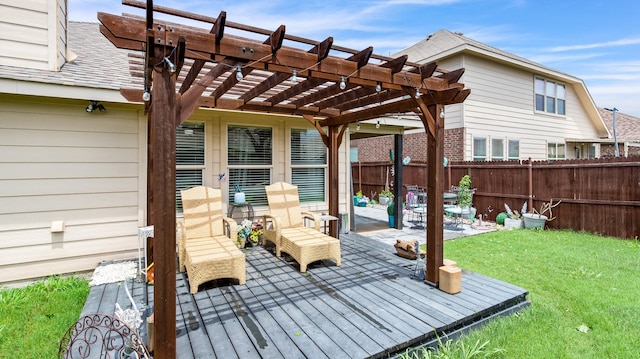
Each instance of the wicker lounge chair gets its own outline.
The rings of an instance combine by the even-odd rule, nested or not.
[[[184,222],[179,222],[178,229],[178,246],[180,271],[186,269],[192,294],[197,292],[199,285],[211,280],[225,278],[233,278],[238,280],[241,285],[246,283],[246,266],[245,255],[238,248],[236,244],[237,230],[237,222],[223,216],[221,190],[202,186],[181,190],[184,218]],[[228,225],[229,238],[225,233]]]
[[[282,252],[288,253],[299,263],[301,272],[306,272],[308,264],[320,260],[334,260],[337,266],[341,266],[340,241],[337,239],[320,232],[320,224],[316,215],[310,212],[302,212],[300,208],[297,186],[281,182],[266,186],[266,192],[269,204],[270,214],[263,215],[264,231],[264,240],[274,243],[276,250],[276,256],[280,256]],[[306,227],[303,222],[304,217],[313,221],[314,228]]]

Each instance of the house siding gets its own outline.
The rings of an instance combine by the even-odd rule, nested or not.
[[[466,54],[464,59],[465,69],[464,84],[473,90],[464,104],[464,123],[466,130],[465,160],[470,160],[473,156],[473,137],[486,137],[490,145],[490,138],[516,139],[520,141],[521,160],[530,157],[535,160],[547,159],[547,142],[564,143],[566,138],[598,138],[598,134],[578,98],[572,84],[566,83],[566,117],[534,111],[534,100],[533,83],[535,74],[476,56]],[[488,154],[492,153],[489,147]]]
[[[145,184],[139,155],[144,148],[144,133],[140,134],[140,121],[144,121],[137,110],[126,110],[107,105],[107,112],[91,113],[84,112],[85,102],[53,103],[46,100],[21,99],[14,96],[0,96],[0,282],[92,269],[102,260],[137,257],[137,229],[143,222],[144,197],[140,196],[141,181]],[[51,233],[51,226],[53,221],[64,221],[65,229],[59,233]]]
[[[64,63],[66,58],[67,32],[67,24],[66,20],[67,0],[32,0],[28,1],[14,0],[5,0],[0,5],[0,46],[4,49],[0,55],[0,65],[4,65],[25,68],[58,71]]]
[[[104,103],[107,112],[86,113],[86,101],[68,101],[0,94],[0,283],[56,274],[94,269],[103,260],[128,259],[138,257],[137,229],[146,224],[146,120],[139,106]],[[291,181],[289,134],[291,128],[312,128],[306,120],[244,113],[198,110],[187,121],[205,122],[205,165],[203,181],[205,185],[222,189],[227,203],[228,182],[220,179],[219,174],[227,172],[227,125],[234,124],[269,126],[273,128],[273,159],[272,181]],[[347,213],[350,196],[347,164],[349,143],[348,138],[339,149],[339,212]],[[300,206],[305,210],[327,212],[327,201]],[[52,233],[51,226],[53,221],[65,221],[64,232]],[[267,206],[257,206],[255,210],[255,218],[269,211]]]

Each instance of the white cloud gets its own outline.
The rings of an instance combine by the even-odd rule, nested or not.
[[[614,47],[634,45],[640,44],[640,38],[627,38],[613,41],[596,43],[579,45],[555,46],[556,47],[547,48],[546,51],[553,52],[561,52],[582,50],[591,49],[610,47]]]

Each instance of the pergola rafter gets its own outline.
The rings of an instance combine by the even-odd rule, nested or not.
[[[334,45],[331,37],[319,42],[287,34],[283,25],[272,31],[229,22],[224,10],[215,18],[152,5],[152,1],[123,0],[123,4],[146,9],[146,18],[129,15],[98,14],[101,32],[117,47],[134,51],[130,58],[132,76],[141,78],[142,87],[122,88],[121,93],[128,101],[139,102],[150,93],[151,99],[144,102],[149,121],[148,184],[148,223],[156,226],[154,242],[156,330],[157,358],[175,358],[175,295],[175,210],[175,127],[182,123],[199,107],[301,116],[319,132],[328,150],[328,213],[338,217],[339,160],[338,151],[350,123],[401,114],[418,114],[427,132],[428,184],[427,249],[426,280],[434,285],[438,283],[438,268],[443,262],[443,172],[444,106],[463,102],[470,93],[459,81],[465,70],[443,71],[435,63],[421,64],[410,63],[406,56],[394,58],[374,54],[372,46],[360,51]],[[209,30],[153,19],[154,12],[161,12],[189,20],[203,21],[212,24]],[[227,27],[249,32],[252,38],[227,33]],[[330,222],[329,234],[338,237],[337,222]],[[402,187],[396,186],[396,199],[401,197]],[[396,214],[401,213],[401,207],[396,205]],[[285,47],[284,40],[294,44]]]

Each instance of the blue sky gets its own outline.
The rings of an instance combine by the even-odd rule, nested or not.
[[[390,55],[423,39],[428,35],[441,29],[461,32],[466,36],[584,80],[597,106],[611,108],[616,107],[620,112],[640,117],[640,29],[638,17],[640,13],[640,1],[632,0],[587,1],[545,0],[327,0],[322,1],[256,0],[225,2],[217,0],[163,0],[154,4],[215,17],[223,10],[227,12],[227,20],[268,29],[275,29],[282,24],[286,25],[289,34],[320,40],[333,35],[334,44],[357,49],[373,46],[375,54]],[[97,21],[96,15],[98,11],[116,14],[127,13],[142,15],[144,11],[121,5],[121,1],[70,0],[69,9],[71,21]],[[204,23],[194,25],[207,27]]]

